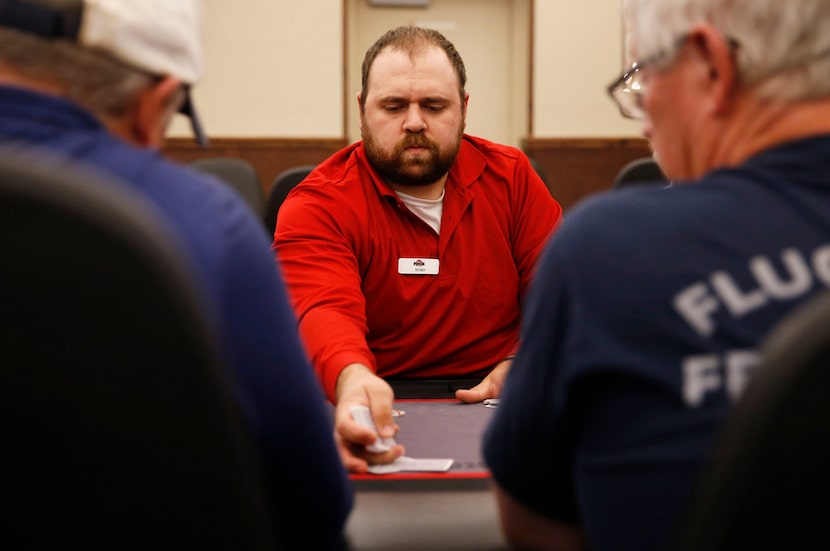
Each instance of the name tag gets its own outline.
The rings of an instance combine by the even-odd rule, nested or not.
[[[398,270],[399,274],[416,275],[437,275],[439,272],[439,259],[421,258],[399,258],[398,263]]]

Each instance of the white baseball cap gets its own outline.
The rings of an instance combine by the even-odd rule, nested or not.
[[[127,64],[152,74],[173,76],[185,84],[186,100],[180,111],[189,117],[197,140],[205,146],[208,142],[192,102],[189,88],[201,78],[204,68],[202,41],[203,12],[201,0],[75,0],[66,2],[65,7],[57,8],[37,0],[0,0],[0,26],[10,27],[46,38],[71,40],[83,46],[106,52]]]

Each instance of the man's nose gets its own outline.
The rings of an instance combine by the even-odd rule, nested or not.
[[[408,132],[422,132],[426,127],[426,123],[422,115],[420,105],[413,104],[408,107],[404,121],[403,129]]]

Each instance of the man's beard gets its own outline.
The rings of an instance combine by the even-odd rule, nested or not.
[[[362,134],[365,149],[369,161],[381,177],[388,182],[405,186],[417,187],[430,185],[437,181],[449,171],[457,156],[463,135],[463,126],[459,128],[455,141],[442,151],[438,145],[420,133],[410,133],[399,143],[395,147],[391,153],[385,152],[375,139],[371,131],[364,126]],[[408,147],[421,147],[427,149],[427,153],[414,158],[405,152]]]

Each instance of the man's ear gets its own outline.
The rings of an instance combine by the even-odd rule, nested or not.
[[[463,111],[462,109],[463,116],[463,120],[464,124],[463,128],[466,130],[467,123],[466,122],[466,117],[469,100],[470,95],[469,94],[469,93],[465,91],[464,99],[463,104]]]
[[[131,119],[130,129],[133,135],[134,142],[143,147],[158,148],[162,146],[167,128],[177,109],[171,107],[171,103],[183,84],[173,76],[166,76],[155,84],[142,91],[137,100],[131,113]]]
[[[737,85],[737,68],[735,59],[734,44],[718,30],[709,25],[699,25],[692,29],[689,35],[689,39],[693,44],[705,65],[706,77],[703,88],[709,101],[710,108],[713,115],[722,115],[728,112],[732,103],[733,93]]]
[[[363,118],[364,110],[362,102],[362,94],[361,92],[357,92],[356,97],[357,102],[360,116],[360,129],[362,132],[363,126]]]

